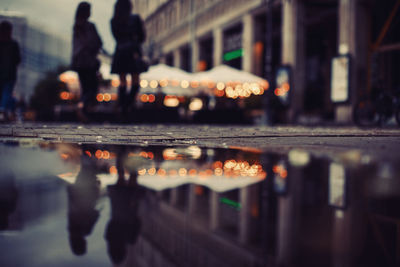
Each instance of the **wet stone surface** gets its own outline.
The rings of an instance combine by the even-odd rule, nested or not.
[[[80,144],[45,142],[37,139],[25,140],[7,139],[0,143],[0,232],[0,266],[126,266],[347,266],[398,266],[400,262],[399,239],[400,170],[398,158],[385,159],[357,150],[327,153],[310,153],[302,149],[287,149],[278,153],[255,148],[230,149],[207,147],[192,143],[153,145],[144,142],[136,146],[104,144],[100,143]]]

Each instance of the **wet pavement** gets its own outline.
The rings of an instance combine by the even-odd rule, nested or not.
[[[31,127],[26,125],[3,127],[0,145],[0,227],[0,266],[290,266],[400,266],[400,175],[398,147],[399,130],[388,129],[378,130],[349,129],[275,128],[218,127],[197,126],[185,131],[184,127],[162,126],[73,126],[52,125]],[[76,136],[76,143],[65,136]]]

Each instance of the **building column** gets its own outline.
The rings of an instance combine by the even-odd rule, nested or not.
[[[210,219],[209,223],[210,227],[211,230],[215,230],[219,227],[220,221],[220,216],[219,212],[220,212],[219,206],[220,208],[219,201],[219,193],[214,191],[211,191],[210,194]]]
[[[242,45],[242,68],[243,70],[248,72],[252,72],[252,66],[253,60],[252,55],[252,51],[254,40],[254,22],[253,18],[251,14],[246,14],[243,18]]]
[[[188,213],[189,215],[193,215],[195,213],[196,209],[197,197],[195,191],[196,184],[190,184],[189,187],[188,204]]]
[[[292,168],[289,170],[291,186],[286,196],[282,196],[278,198],[277,231],[277,254],[276,258],[278,266],[291,266],[294,264],[295,254],[298,248],[298,244],[299,216],[299,208],[302,196],[302,190],[303,176],[301,168]]]
[[[181,56],[180,49],[178,48],[173,51],[174,63],[174,67],[181,68]]]
[[[214,67],[222,64],[223,50],[223,33],[221,28],[217,28],[213,30],[213,54],[213,65]]]
[[[191,63],[192,69],[191,67],[192,72],[197,72],[198,70],[198,65],[200,53],[199,52],[199,41],[200,40],[196,39],[192,41],[191,50]]]
[[[337,106],[335,110],[335,121],[343,123],[349,123],[352,119],[352,104],[355,104],[357,100],[357,88],[362,87],[367,88],[366,78],[367,72],[366,67],[368,64],[367,60],[368,48],[368,27],[365,26],[367,21],[367,8],[359,3],[355,0],[339,0],[338,39],[338,53],[342,55],[349,55],[351,59],[350,71],[349,90],[350,103]]]
[[[243,244],[247,243],[249,239],[250,233],[250,195],[251,195],[250,191],[250,187],[246,186],[248,187],[242,188],[240,190],[240,203],[239,224],[239,242]]]
[[[302,21],[304,17],[304,9],[302,0],[283,0],[282,16],[283,20],[282,31],[282,64],[291,66],[292,72],[292,79],[291,102],[291,106],[288,115],[288,121],[295,121],[295,116],[303,111],[304,107],[304,96],[305,90],[304,86],[305,74],[305,45],[304,22]]]

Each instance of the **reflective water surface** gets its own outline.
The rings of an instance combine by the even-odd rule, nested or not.
[[[400,266],[400,162],[384,162],[356,151],[328,157],[313,156],[303,151],[293,150],[288,154],[265,153],[254,149],[213,149],[194,146],[160,147],[153,146],[79,145],[23,141],[0,144],[0,266],[231,266]]]

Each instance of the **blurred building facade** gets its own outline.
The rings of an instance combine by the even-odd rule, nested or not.
[[[268,79],[273,87],[275,72],[281,66],[289,66],[291,70],[290,85],[291,103],[285,114],[287,121],[296,121],[299,114],[315,115],[321,118],[346,123],[352,120],[352,108],[361,94],[369,93],[377,80],[386,91],[400,90],[400,81],[395,71],[400,61],[399,38],[395,33],[400,29],[398,1],[390,0],[382,2],[375,0],[195,0],[170,0],[146,1],[134,0],[134,11],[141,14],[144,18],[148,36],[144,51],[152,61],[158,61],[193,72],[207,70],[222,63],[248,71]],[[348,70],[347,97],[344,101],[334,101],[331,96],[332,72],[332,60],[340,55],[349,57],[350,65]]]
[[[22,60],[18,70],[17,85],[16,83],[15,92],[18,97],[24,97],[27,102],[34,91],[34,88],[38,81],[43,78],[47,71],[54,71],[60,66],[68,64],[70,59],[70,43],[60,35],[58,36],[46,30],[44,26],[31,24],[22,13],[2,11],[0,14],[0,21],[6,20],[13,24],[13,31],[12,38],[14,39],[19,43]]]

